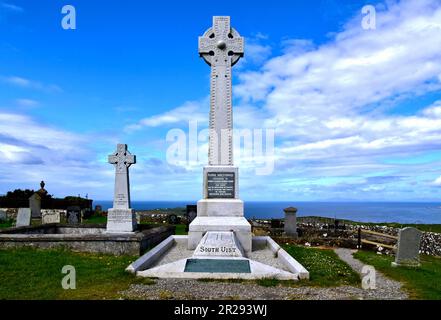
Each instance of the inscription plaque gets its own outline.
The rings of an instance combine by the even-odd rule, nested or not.
[[[187,259],[185,268],[183,272],[193,272],[216,273],[251,273],[250,264],[248,260],[219,259],[218,259]]]
[[[235,198],[235,172],[207,172],[207,192],[208,198]]]

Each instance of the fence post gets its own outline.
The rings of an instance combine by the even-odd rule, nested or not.
[[[357,244],[358,249],[361,249],[361,243],[362,245],[361,238],[361,229],[359,226],[358,231],[358,246]]]

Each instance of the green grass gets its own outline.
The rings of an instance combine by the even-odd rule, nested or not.
[[[118,292],[127,289],[131,283],[139,283],[152,284],[150,279],[137,278],[133,275],[125,272],[125,268],[137,257],[126,256],[116,257],[108,255],[73,253],[66,250],[43,250],[24,248],[20,249],[0,250],[0,299],[110,299],[116,299],[120,297]],[[73,265],[76,270],[76,290],[64,290],[60,284],[65,274],[60,273],[64,265]]]
[[[185,235],[189,234],[184,230],[186,229],[186,225],[184,224],[178,224],[177,226],[176,224],[175,234],[178,235]]]
[[[83,222],[85,224],[103,224],[107,223],[107,217],[99,215],[94,215],[88,218],[89,219],[84,219]]]
[[[330,287],[345,285],[360,286],[361,280],[359,276],[350,266],[340,259],[333,250],[325,249],[309,248],[293,245],[283,245],[284,249],[310,272],[310,281],[306,282],[309,286]],[[304,283],[302,280],[300,283]]]
[[[10,220],[2,221],[0,223],[0,229],[9,228],[14,226],[14,222],[11,218]]]
[[[421,255],[421,261],[422,265],[420,268],[392,267],[391,262],[395,259],[391,256],[379,255],[373,252],[363,251],[359,251],[353,255],[354,257],[369,265],[373,266],[387,276],[400,282],[404,283],[404,288],[408,291],[410,298],[417,299],[441,300],[441,258]]]
[[[127,289],[131,284],[140,283],[148,285],[156,282],[152,279],[138,278],[124,271],[127,266],[138,257],[132,256],[121,256],[117,257],[109,255],[77,253],[62,249],[54,250],[45,250],[30,248],[23,248],[19,249],[0,249],[0,299],[31,299],[117,299],[121,297],[121,292]],[[294,245],[288,245],[284,248],[310,271],[310,281],[279,281],[272,279],[263,279],[255,282],[263,286],[275,286],[279,285],[294,286],[313,286],[326,287],[344,285],[351,285],[358,286],[360,282],[359,276],[347,265],[339,259],[333,251],[299,247]],[[60,284],[65,275],[60,272],[65,265],[74,266],[76,270],[77,290],[64,290]],[[241,279],[238,283],[246,282]]]
[[[198,281],[207,282],[238,283],[255,283],[261,286],[268,287],[286,286],[297,287],[303,286],[324,287],[335,287],[345,285],[349,285],[357,287],[361,285],[361,280],[358,274],[348,265],[337,256],[333,250],[312,248],[307,248],[295,245],[285,245],[284,249],[306,268],[310,273],[310,280],[295,281],[279,280],[272,278],[268,278],[256,280],[229,279],[225,280],[211,279],[202,279]]]

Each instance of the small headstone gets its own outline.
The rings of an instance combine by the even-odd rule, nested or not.
[[[72,207],[68,207],[67,210],[66,219],[68,224],[79,224],[81,221],[81,211],[80,207],[76,206],[70,206]]]
[[[168,215],[168,224],[175,225],[179,223],[180,221],[179,217],[176,215],[174,214],[170,214],[172,215]]]
[[[16,223],[16,227],[30,226],[31,224],[31,209],[29,208],[19,208],[18,211]]]
[[[196,218],[197,214],[197,205],[187,205],[186,212],[187,219],[189,224]]]
[[[286,235],[292,237],[296,238],[298,237],[297,228],[297,209],[293,207],[290,207],[285,209],[284,208],[285,216],[284,231]]]
[[[7,219],[7,215],[6,210],[0,209],[0,221],[2,222],[6,220]]]
[[[187,222],[186,223],[186,229],[185,229],[188,233],[190,224],[197,216],[197,205],[187,205],[186,208],[186,214],[185,214]]]
[[[43,213],[42,214],[42,224],[47,224],[60,223],[61,221],[60,213],[58,211],[52,210],[50,210]]]
[[[40,218],[41,216],[41,197],[38,193],[34,193],[29,199],[29,207],[31,210],[31,214],[32,218]]]
[[[395,261],[391,264],[394,266],[420,266],[419,254],[420,246],[421,242],[422,232],[412,227],[408,227],[400,230],[398,240],[398,245]]]
[[[271,228],[276,228],[274,229],[281,228],[282,226],[282,221],[279,219],[271,219]]]

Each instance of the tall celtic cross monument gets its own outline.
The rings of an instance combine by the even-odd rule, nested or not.
[[[131,154],[127,149],[127,144],[118,144],[116,152],[108,157],[108,163],[115,165],[115,178],[114,197],[113,208],[109,209],[108,211],[107,232],[117,233],[124,232],[133,232],[136,228],[136,216],[133,209],[130,208],[130,193],[129,172],[129,168],[131,165],[136,163],[136,156]]]
[[[232,68],[244,54],[244,40],[235,29],[230,27],[230,16],[214,16],[213,21],[213,26],[206,31],[203,36],[199,38],[199,54],[211,68],[209,139],[209,161],[208,166],[204,167],[203,176],[203,199],[197,202],[197,218],[189,225],[189,239],[188,246],[190,250],[202,245],[206,247],[215,246],[219,243],[237,243],[239,251],[246,253],[251,251],[251,226],[244,217],[243,202],[239,199],[238,176],[238,168],[233,165],[233,130],[232,93]]]

